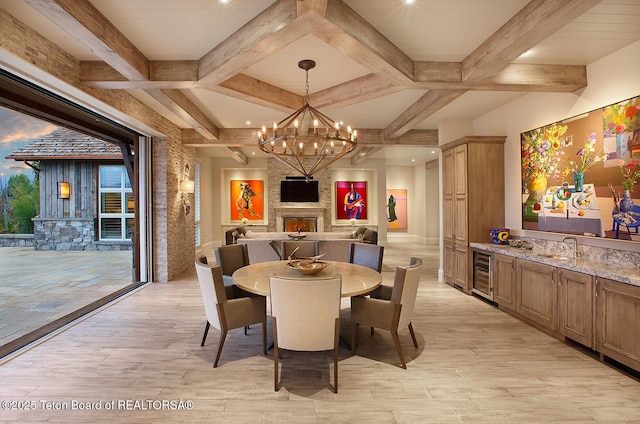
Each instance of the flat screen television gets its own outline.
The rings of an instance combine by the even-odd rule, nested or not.
[[[280,202],[319,202],[319,185],[317,180],[311,180],[307,182],[304,178],[288,177],[286,179],[280,181]]]

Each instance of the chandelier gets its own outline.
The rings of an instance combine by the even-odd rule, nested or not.
[[[294,170],[305,176],[307,182],[313,175],[354,150],[357,145],[357,131],[349,127],[344,127],[342,122],[335,121],[314,108],[309,103],[309,85],[308,72],[315,67],[315,60],[302,60],[297,65],[306,72],[306,81],[304,101],[303,107],[297,110],[279,122],[274,122],[270,130],[263,126],[261,131],[258,131],[258,140],[260,149]]]

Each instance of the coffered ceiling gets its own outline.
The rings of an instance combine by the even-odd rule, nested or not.
[[[358,128],[360,150],[351,158],[386,157],[390,163],[428,159],[437,143],[437,124],[443,120],[475,118],[531,91],[572,92],[588,85],[587,64],[640,39],[640,0],[417,0],[411,5],[399,0],[230,0],[225,3],[214,0],[0,0],[0,7],[80,60],[84,83],[107,89],[125,89],[183,129],[184,142],[198,147],[202,154],[233,157],[239,161],[256,153],[254,132],[261,126],[279,120],[302,105],[306,75],[296,64],[303,59],[314,59],[318,65],[308,73],[311,104],[331,117]]]

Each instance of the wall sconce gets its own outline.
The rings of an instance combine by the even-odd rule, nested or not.
[[[58,198],[61,199],[69,199],[70,197],[70,183],[68,182],[58,182]]]
[[[179,181],[179,193],[181,193],[182,201],[185,213],[185,215],[188,215],[190,211],[190,202],[187,195],[189,193],[195,193],[195,184],[194,180],[189,180],[189,167],[188,163],[185,167],[183,175],[183,179]]]
[[[179,188],[179,192],[184,194],[187,193],[194,193],[195,191],[195,184],[193,180],[181,180],[180,183]]]

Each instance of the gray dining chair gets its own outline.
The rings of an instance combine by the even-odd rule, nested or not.
[[[318,251],[317,242],[315,241],[302,241],[286,240],[282,241],[281,248],[281,258],[286,261],[290,256],[295,259],[296,258],[305,258],[309,257],[316,256]]]
[[[374,335],[374,328],[382,329],[390,332],[401,363],[401,367],[406,369],[406,364],[398,334],[398,329],[408,327],[414,347],[418,349],[418,345],[411,321],[423,264],[422,260],[414,257],[410,261],[409,266],[400,266],[396,268],[393,287],[384,285],[373,291],[370,297],[351,297],[351,315],[352,337],[351,347],[353,354],[356,354],[357,329],[359,325],[371,327],[371,335]]]
[[[333,350],[334,379],[333,392],[338,393],[338,358],[340,323],[341,275],[335,275],[330,277],[309,279],[274,276],[270,276],[270,291],[272,322],[274,345],[274,390],[278,391],[280,387],[279,376],[280,349],[299,351],[322,351]]]
[[[217,247],[214,249],[216,262],[221,268],[225,286],[233,286],[233,281],[232,274],[238,269],[249,264],[249,258],[247,244],[233,244],[231,245],[226,245]]]
[[[262,324],[263,346],[263,354],[267,354],[267,333],[266,298],[262,296],[243,295],[238,291],[235,297],[228,297],[223,281],[221,267],[217,266],[210,266],[196,260],[195,265],[205,310],[207,321],[201,343],[204,346],[208,332],[211,326],[220,331],[220,335],[215,359],[212,367],[217,367],[228,331],[237,328],[246,328],[252,324]]]
[[[375,270],[380,273],[382,269],[384,247],[379,245],[359,243],[350,243],[349,262],[352,263],[362,265]]]

